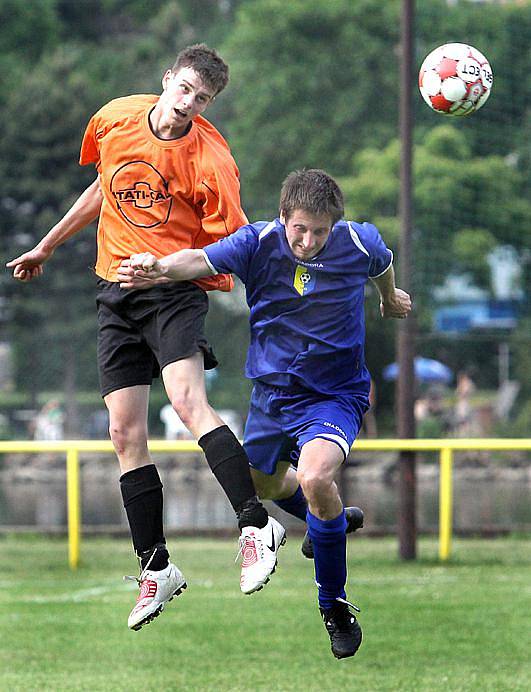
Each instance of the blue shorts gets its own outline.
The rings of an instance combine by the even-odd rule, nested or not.
[[[287,390],[256,382],[253,389],[247,421],[244,434],[244,446],[252,467],[265,474],[274,475],[278,461],[290,461],[295,464],[301,449],[305,443],[317,438],[326,439],[338,445],[346,458],[361,428],[363,416],[369,407],[368,396],[362,393],[328,396],[304,389]]]

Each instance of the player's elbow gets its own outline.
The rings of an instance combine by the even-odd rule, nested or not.
[[[193,256],[189,265],[190,272],[194,275],[191,278],[201,278],[210,276],[216,273],[208,263],[202,250],[192,250]]]

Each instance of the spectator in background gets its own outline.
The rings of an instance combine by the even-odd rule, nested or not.
[[[59,400],[52,399],[45,404],[37,415],[35,420],[34,431],[34,440],[60,440],[64,439],[64,415]]]
[[[457,378],[456,391],[456,401],[454,411],[454,434],[458,437],[469,437],[472,433],[473,428],[471,398],[476,389],[476,386],[467,371],[458,372]]]
[[[444,387],[437,385],[431,385],[416,401],[414,410],[417,427],[417,431],[418,437],[425,438],[438,438],[444,436],[448,433],[450,427],[450,413],[443,399],[444,391]]]

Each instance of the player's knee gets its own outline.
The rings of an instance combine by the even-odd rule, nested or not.
[[[297,472],[297,479],[307,500],[310,502],[319,498],[328,491],[329,484],[329,480],[313,470],[307,469],[299,469]]]
[[[147,442],[147,431],[144,426],[133,425],[129,425],[119,422],[111,422],[109,429],[110,436],[118,456],[129,454],[138,447],[146,446]]]

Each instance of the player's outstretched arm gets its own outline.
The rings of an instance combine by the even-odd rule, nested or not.
[[[118,271],[118,279],[122,288],[146,288],[149,283],[156,282],[163,280],[178,281],[189,280],[213,275],[215,272],[211,269],[206,260],[203,251],[199,249],[186,249],[158,259],[150,253],[141,253],[133,255],[128,259],[123,260]]]
[[[395,286],[395,278],[393,266],[391,265],[383,274],[378,277],[371,279],[379,291],[380,297],[380,311],[383,318],[396,318],[401,319],[406,318],[412,308],[411,298],[409,294]]]
[[[65,215],[41,240],[33,249],[8,262],[6,266],[13,269],[13,277],[25,282],[42,275],[44,262],[49,259],[57,247],[98,217],[102,202],[102,195],[98,177],[81,195]]]

